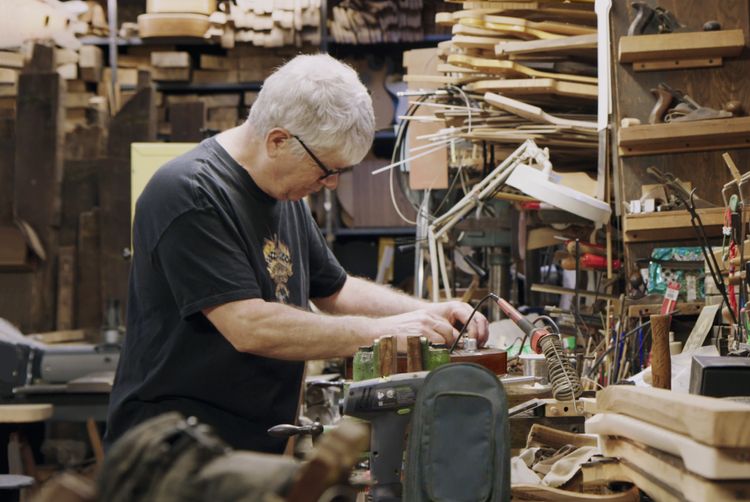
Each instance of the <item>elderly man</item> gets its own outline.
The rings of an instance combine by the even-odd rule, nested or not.
[[[285,441],[268,436],[266,430],[275,424],[294,422],[305,360],[350,356],[382,335],[395,335],[403,351],[406,335],[422,335],[439,344],[453,341],[456,324],[467,321],[472,308],[461,302],[431,304],[346,274],[329,249],[302,198],[323,188],[335,189],[339,175],[367,155],[374,133],[374,118],[370,96],[352,69],[328,56],[297,56],[267,79],[245,123],[207,140],[188,153],[164,165],[153,177],[137,202],[133,236],[134,254],[130,279],[126,337],[112,392],[106,440],[110,444],[135,424],[167,411],[178,411],[212,425],[223,440],[236,448],[276,453],[284,450]],[[476,314],[467,332],[483,343],[488,333],[486,318]],[[310,313],[307,302],[312,301],[323,314]]]

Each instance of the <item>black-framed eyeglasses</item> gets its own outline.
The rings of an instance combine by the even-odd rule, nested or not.
[[[293,136],[300,144],[307,153],[316,163],[319,167],[325,174],[317,179],[320,181],[332,176],[337,175],[353,170],[355,166],[350,166],[346,167],[336,170],[329,169],[305,144],[298,136],[294,135]]]

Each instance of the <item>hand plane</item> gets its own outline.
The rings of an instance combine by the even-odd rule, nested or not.
[[[635,16],[629,27],[627,34],[629,36],[651,34],[671,33],[685,28],[676,18],[673,13],[661,7],[652,7],[644,2],[633,2],[631,5],[635,12]]]
[[[702,106],[689,96],[681,91],[674,89],[664,83],[660,83],[657,88],[651,89],[651,93],[658,99],[650,114],[648,120],[649,124],[655,124],[669,122],[684,122],[725,118],[730,118],[734,114],[725,110],[718,110],[711,108]]]

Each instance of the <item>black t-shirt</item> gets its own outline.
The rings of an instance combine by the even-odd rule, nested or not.
[[[276,360],[237,351],[202,314],[202,309],[234,301],[256,298],[307,308],[309,298],[330,296],[342,287],[347,276],[326,244],[305,203],[275,200],[260,190],[249,174],[212,138],[159,169],[138,199],[133,231],[134,252],[130,277],[126,335],[110,401],[106,440],[110,444],[133,426],[149,418],[174,409],[213,426],[221,437],[235,448],[281,453],[286,441],[267,436],[266,430],[276,424],[294,422],[304,363]]]

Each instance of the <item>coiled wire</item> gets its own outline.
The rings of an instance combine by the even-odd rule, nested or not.
[[[553,388],[553,398],[559,401],[572,401],[577,398],[582,394],[582,386],[578,376],[568,359],[563,356],[563,349],[559,336],[554,334],[541,337],[539,343],[544,355],[548,368],[549,380]]]

